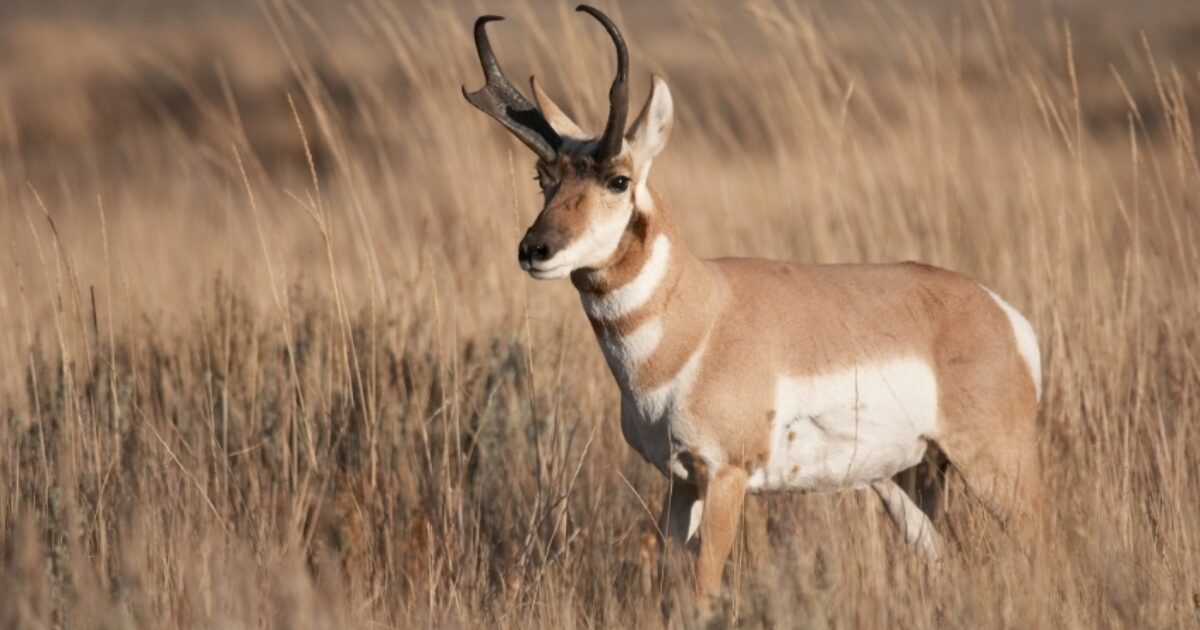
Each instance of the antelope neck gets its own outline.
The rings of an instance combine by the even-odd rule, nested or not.
[[[675,225],[661,203],[649,203],[636,208],[622,243],[610,264],[600,269],[579,270],[572,275],[572,280],[580,295],[582,304],[597,334],[606,331],[622,334],[653,318],[669,315],[668,310],[689,309],[699,305],[691,303],[712,293],[707,290],[712,280],[705,265],[688,251]]]

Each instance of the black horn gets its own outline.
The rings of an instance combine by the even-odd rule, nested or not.
[[[617,51],[617,70],[609,94],[610,107],[609,116],[604,133],[599,142],[596,156],[597,160],[602,162],[618,155],[621,151],[628,109],[628,83],[629,59],[627,47],[623,37],[614,22],[605,14],[592,6],[580,4],[576,10],[589,14],[602,24],[612,39]]]
[[[486,32],[486,23],[502,20],[500,16],[486,15],[477,19],[474,26],[474,37],[477,51],[486,82],[482,88],[472,93],[463,86],[463,96],[474,106],[497,120],[545,161],[555,161],[561,139],[538,109],[518,92],[505,76],[494,54]]]

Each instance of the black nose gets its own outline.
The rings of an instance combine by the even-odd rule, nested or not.
[[[519,245],[518,259],[524,269],[533,263],[545,261],[551,257],[550,248],[549,243],[541,239],[526,235],[522,240]]]

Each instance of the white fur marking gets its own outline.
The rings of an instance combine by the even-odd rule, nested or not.
[[[657,421],[670,411],[675,411],[679,402],[689,392],[704,355],[705,345],[701,344],[693,353],[671,380],[651,390],[633,394],[639,412],[646,420]]]
[[[622,390],[622,430],[627,442],[645,459],[664,472],[669,472],[680,479],[687,480],[691,474],[678,458],[677,447],[682,444],[698,447],[702,458],[713,472],[725,463],[714,453],[721,453],[720,449],[706,448],[697,435],[686,407],[687,398],[703,360],[707,344],[707,340],[701,342],[678,372],[667,382],[647,391],[636,384],[631,372],[613,372]]]
[[[792,489],[811,490],[833,490],[862,486],[886,478],[919,462],[927,447],[926,440],[935,436],[938,412],[938,389],[935,373],[925,361],[913,357],[857,365],[844,370],[801,378],[780,377],[777,382],[774,420],[771,429],[771,452],[764,467],[754,472],[749,481],[750,490]]]
[[[652,355],[657,348],[663,336],[663,326],[657,318],[642,325],[620,340],[627,350],[630,361],[635,365],[639,364]]]
[[[610,366],[614,372],[620,371],[631,373],[634,368],[652,355],[657,348],[663,337],[663,327],[660,320],[653,319],[643,324],[627,335],[619,337],[606,332],[601,335],[601,347]]]
[[[690,541],[698,530],[702,518],[704,503],[702,499],[697,499],[691,506],[688,526],[686,536],[684,542]]]
[[[883,503],[893,522],[905,537],[908,543],[915,545],[929,558],[936,560],[939,554],[937,536],[932,524],[927,516],[893,480],[887,479],[871,484]]]
[[[531,275],[539,279],[551,279],[563,277],[576,269],[598,264],[608,259],[616,250],[630,218],[628,213],[617,213],[603,221],[589,226],[584,234],[552,257],[531,270]]]
[[[1035,387],[1035,392],[1038,400],[1040,400],[1042,389],[1042,378],[1040,360],[1040,352],[1037,338],[1032,326],[1024,316],[1000,297],[1000,296],[984,286],[984,289],[1001,308],[1009,319],[1016,341],[1018,352],[1026,364]]]
[[[653,195],[651,195],[647,184],[648,168],[639,171],[638,178],[638,183],[635,192],[635,205],[638,210],[644,214],[649,215],[654,214],[656,207],[654,201]]]
[[[665,274],[668,267],[671,246],[670,241],[665,235],[659,235],[652,245],[651,253],[642,268],[633,280],[609,293],[598,297],[586,292],[581,293],[581,300],[585,309],[592,317],[602,320],[613,320],[636,311],[651,298]]]

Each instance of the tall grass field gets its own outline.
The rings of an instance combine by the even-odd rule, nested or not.
[[[597,134],[603,126],[614,55],[603,30],[559,0],[333,0],[31,2],[0,0],[0,628],[662,628],[661,592],[676,599],[674,625],[695,623],[688,562],[659,575],[655,521],[667,482],[622,440],[618,392],[570,282],[533,282],[516,265],[517,241],[541,207],[531,153],[460,95],[482,83],[469,27],[480,13],[504,14],[491,39],[514,82],[534,74],[566,110]],[[695,254],[823,262],[918,260],[970,274],[1026,313],[1040,337],[1045,380],[1038,426],[1051,528],[1044,546],[1027,549],[950,479],[938,530],[948,547],[936,566],[905,546],[871,492],[759,496],[769,515],[765,557],[737,550],[727,567],[723,624],[746,628],[1188,628],[1200,625],[1200,163],[1194,119],[1200,88],[1200,3],[1180,0],[667,1],[597,3],[621,25],[632,51],[631,100],[639,108],[656,71],[672,86],[677,124],[652,178]]]

